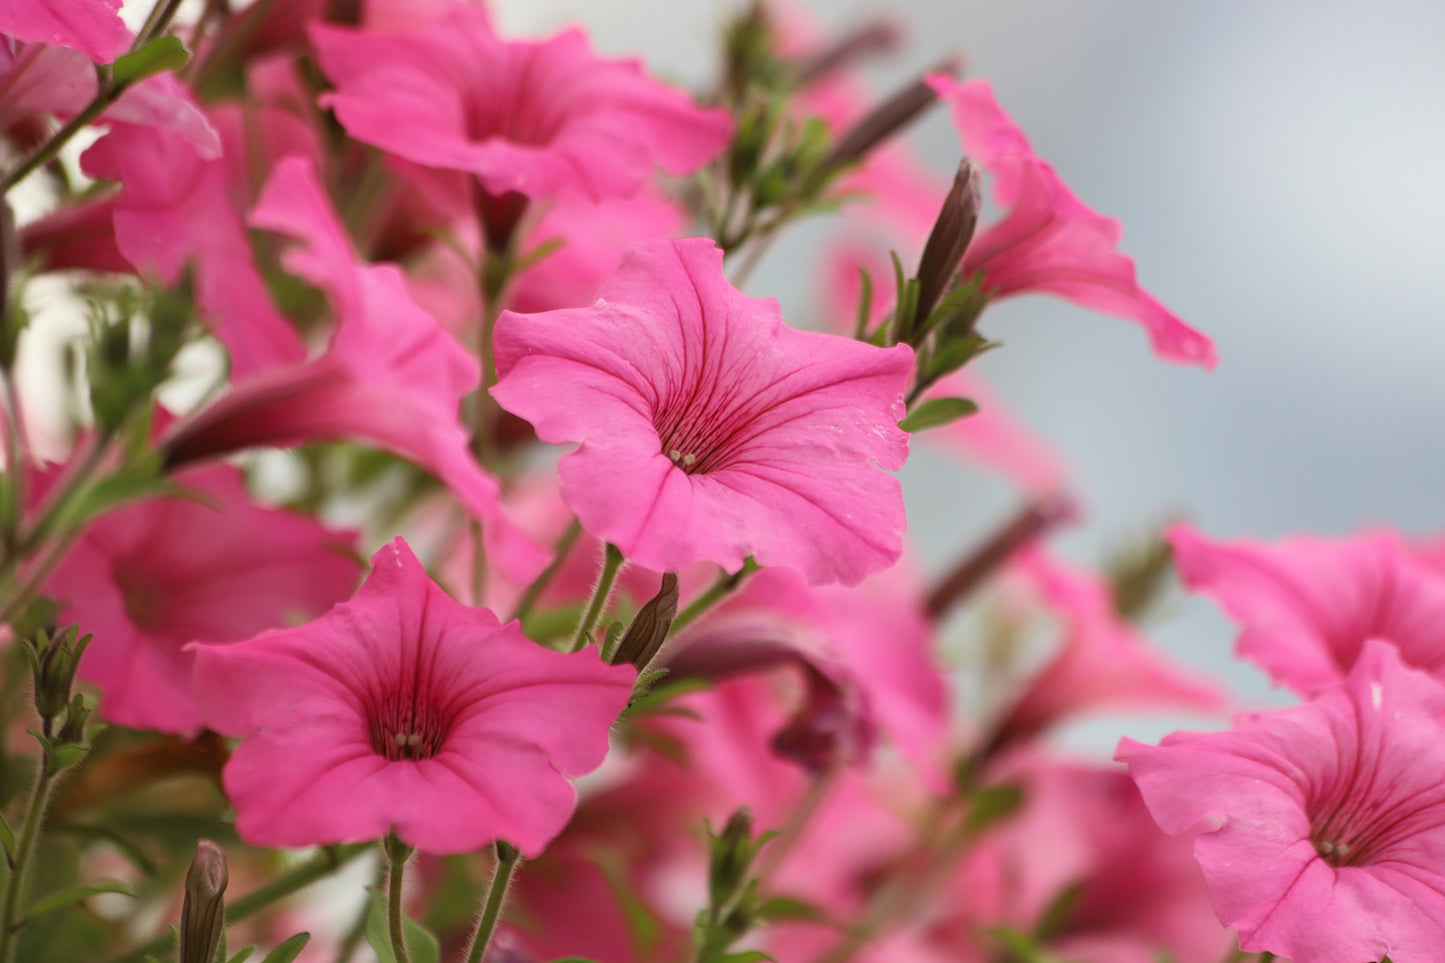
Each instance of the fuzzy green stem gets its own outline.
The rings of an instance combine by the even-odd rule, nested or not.
[[[21,833],[6,882],[3,909],[0,919],[0,957],[0,963],[11,963],[20,924],[20,907],[28,875],[29,865],[41,828],[58,772],[51,771],[43,753],[26,810]]]
[[[497,862],[484,907],[467,959],[467,963],[481,963],[495,930],[510,884],[520,860],[520,852],[508,844],[499,840],[496,844]]]
[[[397,963],[411,963],[405,941],[403,905],[404,867],[412,852],[412,848],[401,842],[394,834],[390,834],[383,843],[388,862],[388,927],[393,953]]]
[[[590,639],[590,634],[606,606],[619,570],[624,560],[622,552],[609,542],[605,547],[603,569],[587,609],[575,635],[570,651],[575,652],[581,651],[587,644]]]
[[[671,630],[674,635],[707,612],[711,608],[738,588],[751,575],[761,567],[750,556],[737,573],[724,573],[705,591],[679,613],[672,623]]]
[[[557,544],[550,564],[525,590],[511,619],[523,619],[532,611],[541,595],[559,570],[580,535],[581,529],[580,520],[574,519]]]

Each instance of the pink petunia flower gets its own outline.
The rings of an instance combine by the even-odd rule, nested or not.
[[[1171,361],[1213,368],[1216,358],[1212,341],[1180,320],[1138,284],[1133,259],[1116,249],[1123,230],[1117,220],[1099,215],[1077,198],[1048,163],[1036,156],[1023,132],[996,102],[991,85],[982,79],[961,83],[943,74],[928,79],[941,98],[949,103],[966,151],[994,175],[994,197],[1007,212],[1002,219],[977,235],[969,247],[962,265],[964,278],[982,272],[984,292],[995,299],[1028,292],[1050,293],[1086,307],[1134,321],[1145,327],[1157,355]]]
[[[324,72],[337,88],[322,99],[352,136],[425,166],[474,172],[493,196],[516,192],[535,199],[567,192],[597,200],[633,193],[659,166],[674,176],[691,172],[710,160],[726,143],[732,125],[724,112],[696,107],[684,92],[663,87],[645,75],[637,61],[610,61],[596,58],[580,31],[570,30],[543,42],[508,42],[496,36],[480,6],[455,1],[443,19],[408,33],[386,33],[313,25],[309,31]]]
[[[759,564],[795,567],[813,583],[855,583],[899,558],[904,515],[898,481],[883,471],[898,469],[907,456],[908,436],[896,427],[913,352],[902,344],[887,350],[833,336],[785,328],[775,301],[745,297],[722,274],[722,252],[708,239],[642,242],[630,248],[592,306],[527,315],[503,312],[493,344],[500,379],[492,393],[504,408],[530,421],[544,442],[580,444],[560,464],[563,496],[588,532],[618,546],[631,560],[657,571],[677,571],[704,559],[736,571],[751,554]]]
[[[60,623],[76,622],[95,637],[80,665],[79,676],[102,689],[101,716],[116,724],[192,736],[202,728],[201,714],[190,686],[193,656],[183,648],[192,641],[233,642],[299,619],[313,618],[348,596],[356,582],[358,566],[350,557],[355,536],[327,531],[312,519],[258,506],[247,497],[239,470],[222,464],[182,473],[178,479],[194,495],[153,499],[109,513],[90,525],[45,585],[45,594],[60,603]]]
[[[568,821],[576,800],[568,778],[597,768],[607,753],[609,727],[630,698],[635,674],[630,666],[606,666],[594,650],[565,655],[530,643],[515,622],[503,626],[488,609],[461,606],[433,583],[401,537],[374,555],[371,575],[354,597],[308,625],[266,633],[237,645],[196,647],[195,687],[209,726],[243,740],[222,772],[225,789],[238,814],[237,830],[251,844],[287,847],[376,839],[393,830],[407,843],[432,854],[462,853],[503,838],[528,855],[539,854]]]
[[[479,381],[478,363],[409,297],[399,267],[359,263],[308,161],[291,157],[279,163],[252,215],[252,223],[298,238],[302,243],[284,256],[286,266],[330,294],[338,323],[329,351],[313,361],[277,368],[241,382],[220,400],[176,425],[163,444],[170,463],[181,464],[259,445],[289,447],[315,440],[354,440],[394,452],[431,472],[455,493],[467,511],[484,522],[489,559],[516,581],[526,582],[546,565],[546,556],[509,521],[499,506],[499,483],[476,463],[458,416],[462,399]]]
[[[96,63],[109,63],[126,50],[132,36],[118,13],[122,0],[6,0],[0,7],[0,34],[21,40],[71,48],[79,51]]]
[[[1445,935],[1445,687],[1428,675],[1406,667],[1392,645],[1371,639],[1343,683],[1299,707],[1240,716],[1228,733],[1172,733],[1155,748],[1123,739],[1116,758],[1127,762],[1154,819],[1171,835],[1203,830],[1194,847],[1220,921],[1237,929],[1242,950],[1269,951],[1298,963],[1391,959],[1404,963],[1437,959]]]
[[[1262,667],[1276,683],[1306,696],[1339,682],[1348,674],[1369,638],[1387,639],[1396,645],[1404,661],[1445,681],[1445,573],[1429,565],[1391,532],[1376,532],[1339,540],[1299,536],[1268,545],[1248,540],[1212,541],[1186,525],[1178,525],[1168,535],[1183,582],[1191,590],[1209,595],[1243,627],[1237,643],[1239,654]]]

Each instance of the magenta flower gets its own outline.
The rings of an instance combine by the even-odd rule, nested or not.
[[[1269,951],[1298,963],[1391,959],[1404,963],[1437,959],[1445,934],[1445,687],[1425,674],[1405,667],[1392,645],[1372,639],[1343,683],[1299,707],[1240,716],[1231,732],[1171,734],[1157,748],[1122,740],[1117,757],[1126,762],[1154,818],[1171,835],[1200,832],[1194,847],[1220,921],[1237,929],[1241,948],[1250,952]]]
[[[409,298],[401,271],[394,265],[360,264],[309,163],[295,157],[279,163],[252,215],[252,223],[298,238],[302,243],[284,255],[285,266],[329,293],[338,324],[328,353],[312,361],[279,368],[239,382],[232,392],[175,427],[165,440],[166,458],[176,465],[256,446],[289,447],[316,440],[350,440],[376,446],[412,461],[446,483],[469,513],[484,522],[488,558],[510,577],[525,583],[546,565],[546,556],[501,511],[498,482],[480,467],[470,452],[468,435],[459,420],[460,400],[480,382],[477,362]]]
[[[735,571],[750,554],[761,564],[797,568],[813,583],[857,581],[894,563],[900,553],[904,514],[898,481],[884,472],[902,466],[909,438],[896,427],[913,354],[905,345],[886,350],[835,336],[792,330],[784,326],[775,301],[747,298],[725,281],[721,252],[709,239],[643,242],[630,248],[592,307],[522,315],[504,311],[496,328],[494,347],[500,381],[492,392],[503,407],[530,421],[544,442],[579,444],[560,464],[563,496],[588,532],[619,547],[631,560],[656,571],[678,571],[705,559]]]
[[[1348,674],[1369,638],[1387,639],[1395,644],[1405,662],[1445,681],[1445,573],[1429,565],[1392,533],[1382,532],[1332,540],[1300,536],[1269,545],[1246,540],[1215,542],[1182,525],[1171,530],[1169,537],[1183,582],[1190,590],[1208,594],[1243,627],[1237,643],[1239,654],[1261,666],[1275,682],[1305,696],[1339,682]]]
[[[684,93],[661,86],[645,75],[637,61],[607,61],[595,57],[580,31],[571,30],[543,42],[507,42],[495,36],[481,7],[456,1],[444,18],[419,30],[398,34],[356,31],[314,24],[309,31],[323,70],[337,89],[321,99],[353,137],[426,166],[474,172],[491,195],[517,192],[536,199],[574,191],[596,200],[633,193],[659,166],[674,176],[691,172],[710,160],[726,143],[732,125],[724,112],[696,107]]]
[[[348,596],[356,584],[358,565],[351,559],[355,536],[330,532],[309,518],[258,506],[247,497],[239,471],[230,466],[213,466],[181,474],[179,481],[202,497],[153,499],[109,513],[90,525],[46,584],[45,594],[60,603],[60,622],[77,622],[95,637],[80,665],[79,676],[102,689],[101,716],[117,724],[193,736],[202,728],[201,714],[190,686],[193,656],[183,648],[190,642],[234,642],[302,618],[313,618]]]
[[[71,48],[79,51],[96,63],[109,63],[126,50],[131,40],[131,35],[118,13],[122,0],[6,0],[0,7],[0,34],[21,40]]]
[[[1050,293],[1083,306],[1140,323],[1147,330],[1156,353],[1167,360],[1213,368],[1216,358],[1211,340],[1189,327],[1137,284],[1133,259],[1116,249],[1123,229],[1117,220],[1099,215],[1077,198],[1048,163],[1036,156],[1022,131],[997,103],[990,84],[980,79],[961,84],[943,74],[928,79],[941,98],[948,102],[966,150],[994,175],[994,196],[1007,215],[974,238],[963,260],[963,277],[983,272],[983,290],[995,299],[1028,292]]]
[[[372,557],[372,573],[355,596],[306,626],[268,632],[237,645],[196,647],[195,688],[209,726],[242,740],[222,773],[226,792],[237,812],[237,831],[251,844],[285,847],[370,840],[394,831],[408,844],[434,854],[466,853],[503,838],[529,856],[539,853],[568,822],[576,796],[567,778],[593,770],[607,754],[609,728],[632,694],[634,670],[602,663],[594,649],[569,655],[542,648],[526,638],[515,621],[503,627],[490,610],[458,604],[431,581],[404,541],[399,537]]]

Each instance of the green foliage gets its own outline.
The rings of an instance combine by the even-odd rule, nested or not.
[[[156,38],[138,49],[122,55],[113,64],[111,74],[114,84],[122,87],[131,85],[156,74],[179,70],[188,63],[191,56],[179,38],[169,35]]]
[[[948,424],[977,412],[978,408],[976,403],[968,399],[960,397],[942,397],[928,400],[916,406],[899,424],[899,428],[911,433]]]
[[[387,894],[379,888],[371,887],[365,926],[365,936],[368,943],[376,954],[380,963],[398,963],[389,936]],[[436,937],[414,920],[405,917],[403,921],[403,937],[412,963],[438,963],[440,950]]]

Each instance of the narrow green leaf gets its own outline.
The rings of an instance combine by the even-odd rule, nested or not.
[[[770,898],[757,907],[753,915],[759,921],[799,921],[822,922],[827,920],[827,915],[817,906],[798,898],[783,895]]]
[[[397,963],[389,935],[387,896],[380,888],[369,887],[371,895],[365,925],[365,937],[377,956],[379,963]],[[414,920],[406,917],[403,921],[403,935],[412,963],[439,963],[439,945],[434,936]]]
[[[53,894],[35,902],[30,906],[24,922],[28,923],[52,911],[78,903],[92,896],[103,893],[114,893],[134,898],[135,895],[127,885],[113,881],[104,881],[95,884],[79,887]]]
[[[246,963],[256,950],[256,946],[252,945],[242,949],[229,959],[228,963]]]
[[[911,433],[947,424],[974,413],[978,410],[977,404],[971,400],[959,397],[945,397],[928,400],[919,405],[899,423],[899,428]]]
[[[310,933],[302,932],[289,938],[274,949],[264,959],[261,963],[292,963],[297,957],[310,940]]]
[[[858,270],[860,277],[860,292],[855,322],[854,339],[861,341],[866,340],[868,324],[871,318],[873,302],[873,282],[870,273],[864,268],[860,266]]]
[[[128,86],[153,75],[180,69],[188,62],[190,55],[179,38],[172,36],[162,36],[151,41],[139,49],[126,54],[117,59],[112,66],[112,79],[119,86]]]
[[[726,954],[716,957],[717,963],[764,963],[776,963],[776,958],[760,950],[750,950]]]
[[[1026,797],[1023,788],[1016,784],[1003,784],[984,788],[976,793],[973,802],[973,806],[968,816],[968,828],[975,833],[980,833],[1015,814],[1023,805]]]
[[[50,521],[46,533],[63,532],[79,527],[89,520],[123,504],[152,497],[181,495],[184,491],[169,480],[159,477],[153,465],[139,469],[123,469],[91,485],[70,501]]]

